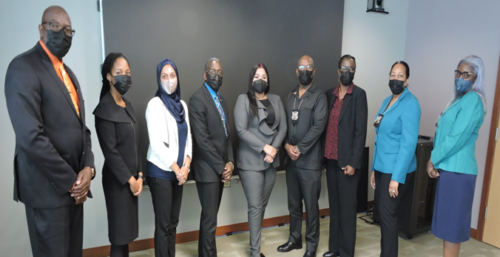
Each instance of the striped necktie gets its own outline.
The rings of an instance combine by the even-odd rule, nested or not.
[[[217,95],[215,96],[216,104],[217,108],[223,125],[226,137],[227,139],[228,135],[228,132],[226,124],[225,116],[222,109],[219,98],[219,95]]]

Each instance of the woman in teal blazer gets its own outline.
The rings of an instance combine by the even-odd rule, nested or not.
[[[432,234],[444,240],[443,256],[458,256],[461,243],[470,239],[471,213],[477,173],[478,169],[475,157],[475,145],[479,130],[483,122],[485,113],[483,76],[484,78],[484,67],[481,58],[474,56],[469,56],[461,60],[455,73],[455,96],[446,109],[441,115],[437,124],[434,146],[428,165],[427,170],[431,178],[439,177],[435,199],[435,203],[432,227]]]
[[[385,99],[376,117],[374,125],[377,135],[375,140],[374,155],[372,165],[371,184],[375,191],[376,203],[380,214],[381,240],[381,257],[398,257],[398,244],[397,209],[401,196],[404,192],[407,184],[411,180],[416,169],[416,157],[415,153],[418,137],[421,110],[418,100],[407,88],[409,80],[410,70],[408,64],[403,61],[398,61],[391,67],[389,86],[393,95]]]

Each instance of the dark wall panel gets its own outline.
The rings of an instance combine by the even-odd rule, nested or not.
[[[311,55],[315,61],[316,71],[316,84],[325,91],[338,83],[337,64],[341,52],[344,0],[307,1],[303,0],[256,0],[252,1],[232,0],[180,0],[174,1],[152,0],[103,0],[103,12],[105,53],[121,52],[129,59],[133,81],[133,86],[125,97],[132,102],[139,118],[140,126],[141,153],[145,161],[149,143],[144,113],[148,102],[154,95],[158,87],[156,80],[156,66],[161,59],[166,58],[172,59],[178,66],[182,99],[188,104],[190,96],[203,84],[204,63],[211,57],[219,57],[224,73],[224,82],[220,92],[227,99],[230,116],[229,122],[234,150],[238,140],[234,125],[233,110],[237,95],[247,92],[249,72],[253,65],[263,61],[268,67],[271,88],[270,92],[281,96],[283,101],[289,91],[297,85],[295,70],[299,58],[305,54]]]

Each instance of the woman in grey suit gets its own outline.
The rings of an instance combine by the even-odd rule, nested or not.
[[[268,70],[264,64],[260,63],[253,67],[250,73],[248,93],[239,95],[236,103],[234,114],[236,127],[240,141],[238,147],[237,166],[240,170],[240,176],[248,204],[248,219],[250,230],[250,245],[252,257],[265,256],[260,252],[261,236],[261,231],[264,214],[276,177],[276,169],[279,165],[278,149],[285,137],[287,129],[284,107],[278,95],[268,94],[270,87]]]

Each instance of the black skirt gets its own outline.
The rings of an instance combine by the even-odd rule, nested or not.
[[[103,171],[103,176],[102,180],[106,204],[108,221],[108,234],[110,243],[114,245],[124,245],[133,242],[138,236],[138,197],[134,196],[130,189],[129,183],[122,185],[115,177],[107,172]]]

